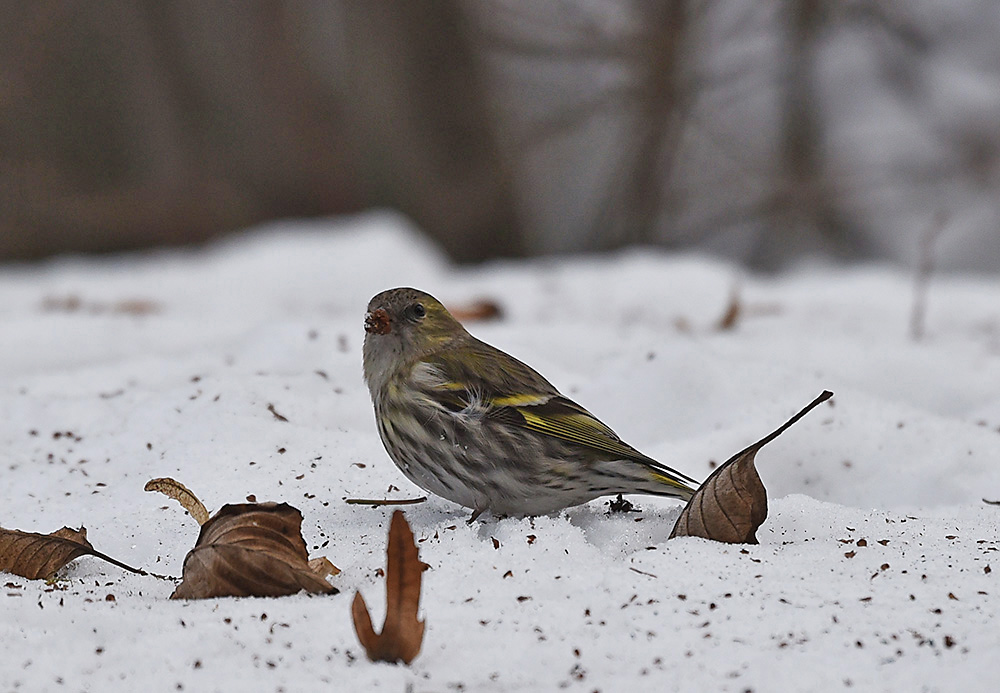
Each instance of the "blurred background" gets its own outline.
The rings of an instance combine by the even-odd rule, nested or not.
[[[941,269],[995,271],[1000,267],[1000,7],[994,0],[783,0],[774,2],[606,0],[320,0],[223,2],[199,0],[0,0],[0,260],[200,242],[268,219],[349,213],[372,207],[394,207],[412,218],[457,261],[613,248],[634,244],[703,249],[764,269],[778,268],[805,256],[918,263],[931,246]]]

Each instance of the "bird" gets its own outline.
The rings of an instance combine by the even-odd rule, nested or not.
[[[494,517],[546,515],[602,497],[623,494],[646,494],[687,500],[694,494],[695,480],[637,451],[586,409],[564,395],[530,366],[471,335],[439,300],[420,290],[403,287],[380,292],[369,301],[364,321],[363,376],[371,396],[379,435],[388,455],[407,478],[422,489],[472,510],[471,522],[487,512]]]

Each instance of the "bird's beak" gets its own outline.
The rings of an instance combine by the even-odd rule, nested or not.
[[[368,312],[365,317],[365,331],[370,334],[376,334],[383,335],[388,334],[391,330],[391,322],[388,313],[383,309],[380,308],[373,311]]]

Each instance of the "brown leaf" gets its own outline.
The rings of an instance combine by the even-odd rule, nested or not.
[[[209,519],[209,514],[207,509],[194,493],[181,483],[171,478],[156,478],[145,483],[144,490],[148,492],[157,491],[177,501],[200,525],[204,525]]]
[[[73,560],[84,555],[91,555],[131,572],[142,574],[147,574],[142,571],[120,562],[94,549],[86,537],[86,529],[82,527],[78,530],[65,527],[47,535],[0,528],[0,572],[6,572],[30,579],[49,579],[59,570]]]
[[[128,299],[117,302],[111,307],[112,312],[128,315],[141,316],[155,314],[161,312],[161,306],[154,301],[146,299]]]
[[[754,465],[754,458],[758,451],[772,441],[816,406],[832,397],[832,392],[825,391],[775,431],[732,457],[710,475],[689,501],[674,526],[671,537],[696,536],[728,543],[757,543],[755,532],[767,517],[767,500],[766,491]]]
[[[497,302],[489,299],[480,299],[467,304],[456,306],[450,306],[449,311],[455,319],[461,322],[484,321],[489,321],[502,319],[503,315],[503,310]]]
[[[302,514],[295,508],[283,503],[225,505],[203,525],[196,545],[184,559],[183,580],[172,595],[171,599],[192,599],[228,596],[282,596],[305,590],[314,593],[338,593],[326,580],[324,575],[330,571],[321,565],[316,571],[310,565],[306,546],[301,534]]]
[[[362,645],[371,661],[402,662],[409,664],[420,652],[425,624],[417,619],[420,597],[422,573],[427,566],[419,560],[417,547],[411,530],[402,511],[396,510],[392,516],[387,549],[386,587],[387,608],[384,625],[380,634],[374,632],[366,603],[360,592],[356,593],[352,606],[352,613],[355,629]]]

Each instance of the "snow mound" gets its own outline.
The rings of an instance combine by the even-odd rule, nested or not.
[[[175,476],[212,508],[248,497],[289,502],[304,512],[303,533],[313,555],[327,555],[344,573],[332,579],[342,595],[170,603],[171,582],[132,575],[85,557],[52,586],[3,576],[0,690],[314,690],[344,687],[354,690],[828,690],[845,687],[903,691],[975,688],[996,664],[998,509],[980,502],[1000,495],[1000,279],[940,276],[931,282],[924,340],[909,338],[913,278],[884,267],[839,268],[811,265],[778,277],[750,276],[723,262],[654,250],[454,268],[404,220],[386,213],[343,220],[277,224],[207,249],[0,267],[0,431],[4,460],[1,526],[42,532],[85,524],[97,549],[156,572],[177,575],[198,528],[173,502],[141,492],[150,477]],[[638,448],[697,478],[775,427],[826,387],[837,395],[762,451],[757,464],[772,501],[759,546],[727,546],[694,539],[666,540],[680,507],[670,501],[633,497],[641,512],[610,516],[601,500],[549,517],[465,523],[466,511],[436,497],[406,510],[425,562],[423,610],[429,625],[423,651],[410,668],[368,664],[349,624],[350,595],[361,588],[379,620],[388,509],[347,505],[345,497],[412,497],[420,494],[391,464],[379,442],[361,372],[362,315],[370,295],[399,284],[417,286],[456,306],[486,296],[502,305],[503,320],[469,325],[473,333],[531,364]],[[735,285],[741,309],[732,330],[717,329]]]

